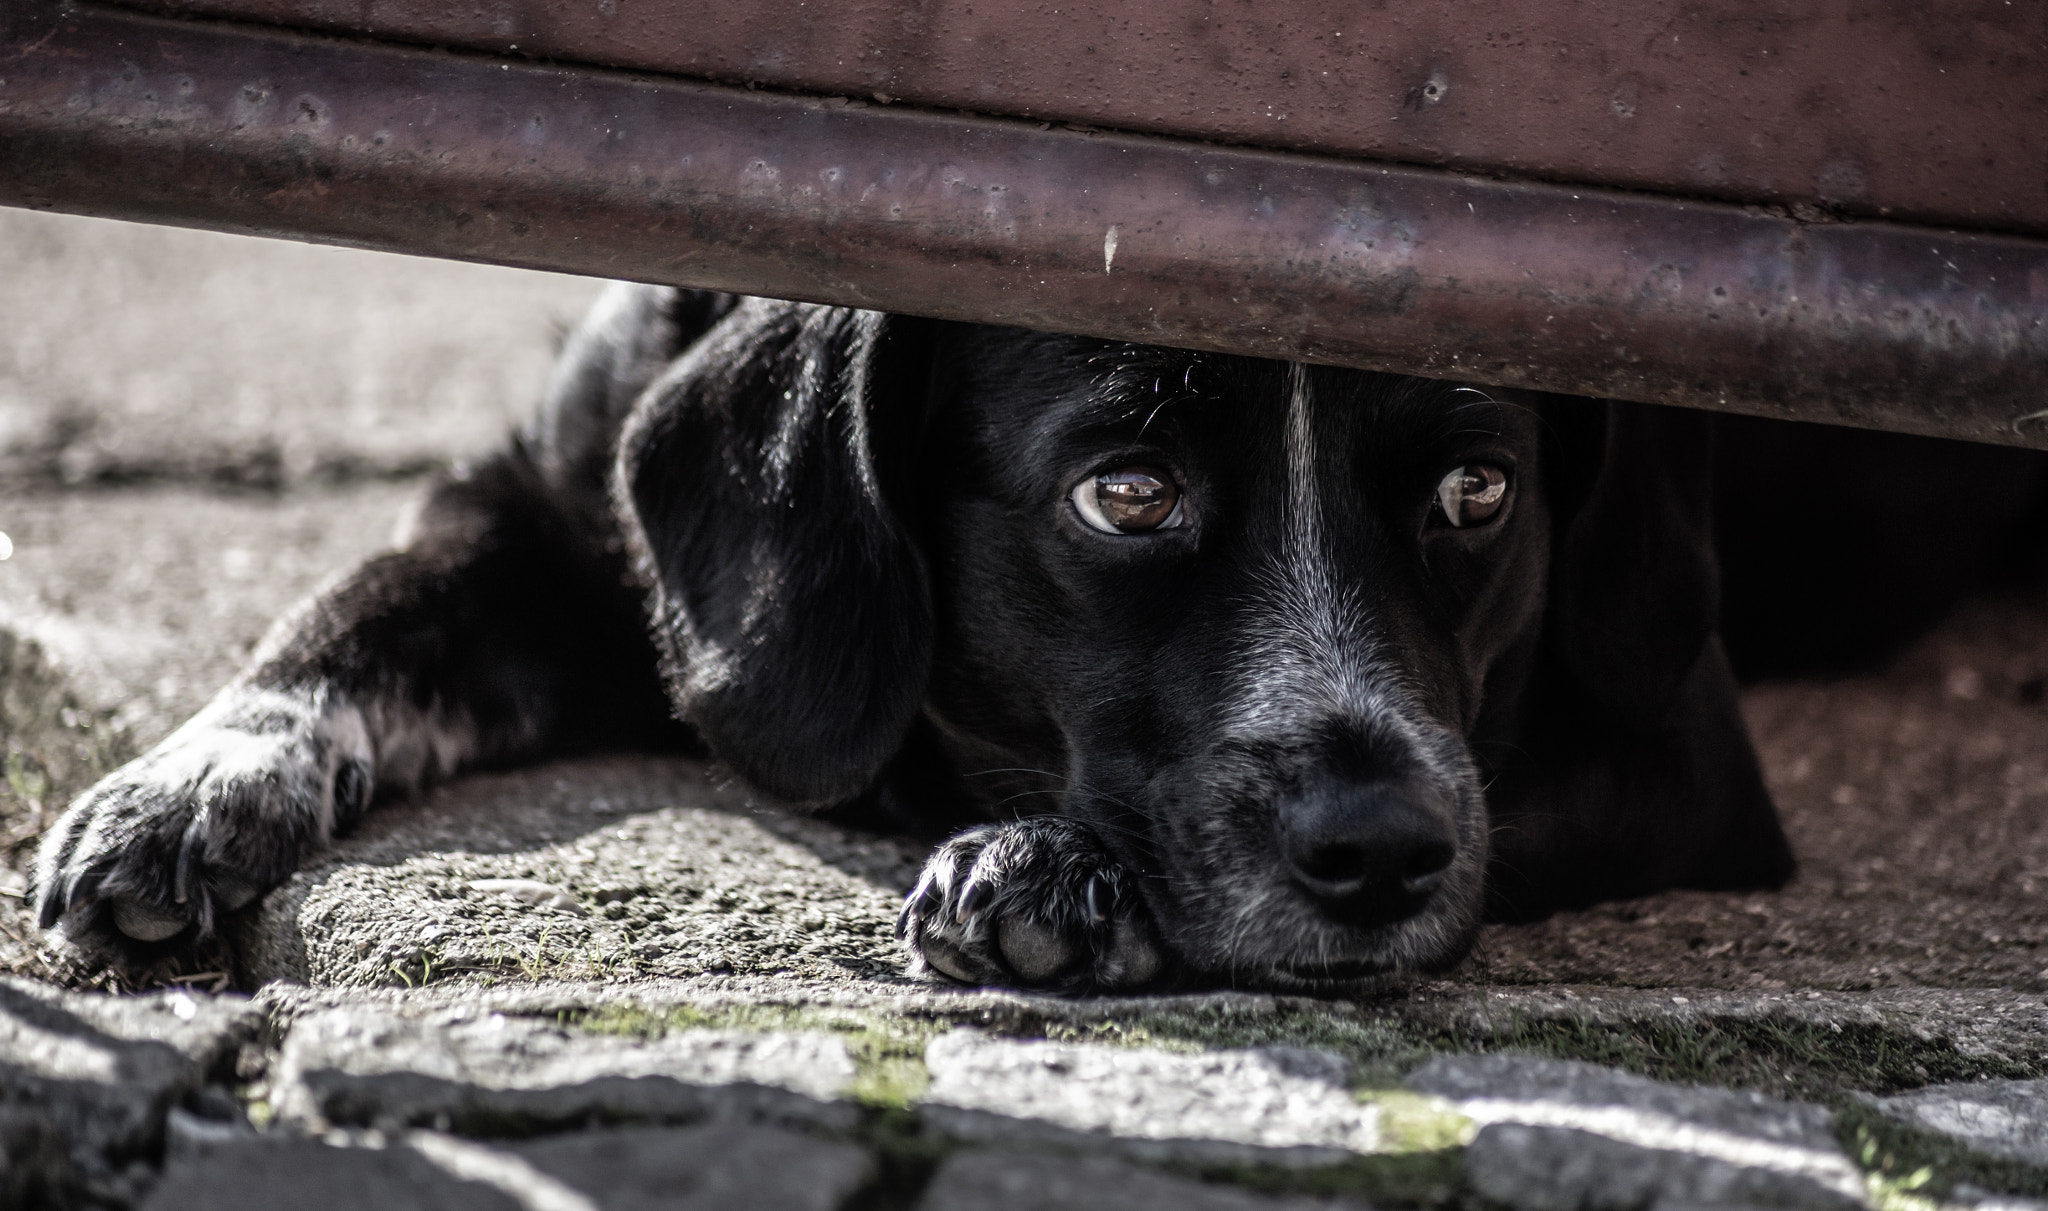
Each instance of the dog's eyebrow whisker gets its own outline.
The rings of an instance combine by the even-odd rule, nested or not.
[[[1023,773],[1055,778],[1063,782],[1071,781],[1070,776],[1054,771],[1025,767],[1000,767],[968,772],[963,776],[980,777],[1009,773]]]
[[[997,807],[1003,807],[1017,800],[1037,796],[1058,796],[1060,792],[1049,790],[1026,790],[1007,796],[997,802]]]
[[[1145,433],[1163,410],[1178,397],[1171,397],[1162,401],[1152,409],[1138,432],[1138,437],[1142,439]]]

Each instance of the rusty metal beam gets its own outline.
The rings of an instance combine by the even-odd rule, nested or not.
[[[1438,172],[782,96],[585,69],[566,69],[16,0],[0,11],[0,202],[608,276],[670,282],[1167,344],[2048,447],[2048,242],[1874,223],[1806,223],[1731,206],[1466,178]]]
[[[1365,0],[1119,0],[1114,4],[1019,4],[969,0],[591,0],[118,0],[136,7],[825,94],[886,95],[916,106],[1069,122],[1227,143],[1762,203],[1818,205],[1854,215],[2048,234],[2048,5],[2036,0]]]

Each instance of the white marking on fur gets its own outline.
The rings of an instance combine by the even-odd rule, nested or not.
[[[1331,724],[1390,739],[1424,769],[1426,780],[1454,794],[1458,850],[1440,905],[1368,939],[1302,914],[1297,894],[1267,870],[1248,871],[1215,893],[1217,922],[1210,951],[1229,970],[1268,979],[1299,969],[1365,959],[1399,970],[1445,950],[1468,926],[1477,909],[1476,886],[1487,848],[1483,813],[1470,801],[1477,779],[1456,740],[1428,719],[1377,625],[1361,587],[1338,566],[1324,512],[1342,496],[1322,489],[1341,471],[1319,449],[1314,395],[1308,366],[1291,365],[1286,373],[1287,405],[1281,443],[1284,459],[1279,541],[1263,562],[1244,610],[1229,717],[1222,721],[1223,735],[1257,743],[1313,742],[1322,728]],[[1296,940],[1277,971],[1271,951],[1276,922],[1293,922]],[[1223,869],[1242,865],[1234,835],[1210,857]]]
[[[334,775],[350,760],[358,761],[375,771],[375,751],[367,722],[359,709],[336,696],[328,699],[314,728],[314,738],[325,745],[327,767],[318,811],[319,835],[332,838],[336,827],[334,795]]]
[[[323,687],[297,690],[264,689],[245,686],[230,686],[138,763],[137,773],[166,788],[181,787],[190,794],[206,783],[221,786],[275,780],[286,794],[258,801],[275,810],[310,811],[316,835],[325,839],[334,831],[333,776],[342,764],[353,760],[371,764],[375,756],[374,740],[362,710]]]
[[[376,750],[375,777],[380,782],[415,788],[426,780],[449,777],[479,753],[481,739],[473,722],[465,713],[436,706],[422,711],[406,703],[385,700],[370,702],[364,712]]]
[[[1104,256],[1105,274],[1111,272],[1116,251],[1118,246],[1120,230],[1118,225],[1113,224],[1107,230],[1103,246]]]
[[[1283,546],[1260,577],[1258,620],[1243,655],[1242,668],[1249,684],[1239,697],[1238,727],[1254,732],[1314,713],[1369,716],[1392,712],[1380,681],[1378,644],[1370,632],[1353,587],[1336,579],[1322,534],[1321,459],[1316,440],[1314,404],[1308,366],[1294,362],[1287,369],[1288,406],[1283,436],[1286,488]]]
[[[1419,753],[1429,748],[1407,709],[1407,698],[1353,584],[1339,579],[1323,537],[1322,460],[1316,440],[1314,398],[1307,364],[1291,363],[1287,372],[1288,407],[1284,435],[1286,482],[1285,549],[1265,568],[1257,595],[1258,616],[1239,664],[1247,683],[1233,729],[1255,734],[1317,716],[1389,720]]]
[[[1288,408],[1286,434],[1286,452],[1290,493],[1290,533],[1294,546],[1293,556],[1298,560],[1306,553],[1312,555],[1318,529],[1319,503],[1315,480],[1317,463],[1308,368],[1304,363],[1291,363],[1288,368]]]

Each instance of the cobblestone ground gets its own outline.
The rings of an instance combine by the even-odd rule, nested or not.
[[[2048,1194],[2048,707],[2048,601],[1975,601],[1885,670],[1848,679],[1755,686],[1746,707],[1803,867],[1780,895],[1674,893],[1487,932],[1474,958],[1452,976],[1345,1003],[1239,994],[1071,1001],[941,987],[905,978],[889,927],[919,853],[757,805],[689,761],[621,756],[466,779],[387,810],[238,920],[228,938],[147,972],[93,972],[41,943],[23,912],[23,858],[68,796],[195,710],[284,606],[381,543],[425,470],[483,449],[537,396],[552,340],[597,288],[572,279],[0,210],[0,465],[0,737],[0,1153],[0,1207],[1021,1208],[1499,1207],[1528,1208],[2017,1206]]]

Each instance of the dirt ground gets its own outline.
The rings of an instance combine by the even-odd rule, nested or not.
[[[1761,684],[1746,692],[1745,714],[1801,868],[1789,887],[1772,894],[1670,893],[1563,915],[1531,926],[1490,927],[1461,978],[1503,984],[1570,982],[1646,987],[1867,989],[1913,986],[2048,991],[2048,711],[2042,692],[2048,669],[2048,600],[2008,598],[1970,602],[1881,671],[1856,677]]]

